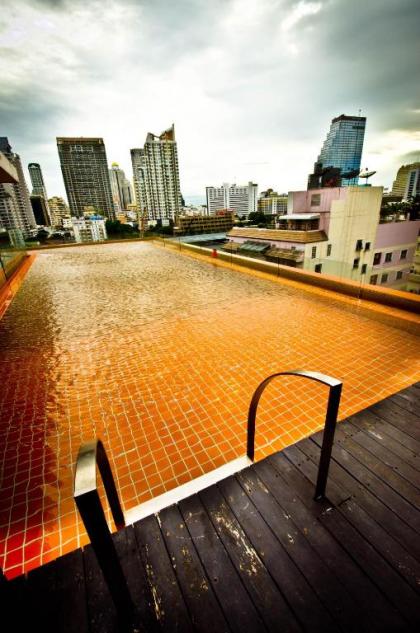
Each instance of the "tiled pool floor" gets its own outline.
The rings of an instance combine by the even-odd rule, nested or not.
[[[73,467],[80,443],[97,436],[105,442],[125,510],[245,453],[247,407],[255,387],[268,374],[286,369],[303,368],[322,371],[344,380],[340,418],[353,413],[419,379],[420,340],[414,334],[368,315],[324,292],[322,296],[304,292],[289,283],[285,285],[204,263],[146,243],[94,246],[39,253],[16,298],[0,322],[0,372],[1,564],[10,578],[76,547],[86,540],[72,500]],[[323,418],[326,392],[322,387],[296,378],[285,378],[269,386],[261,401],[256,440],[259,457],[317,430]]]

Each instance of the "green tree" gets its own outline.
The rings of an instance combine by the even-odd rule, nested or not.
[[[248,216],[248,220],[253,224],[261,224],[265,226],[266,224],[270,222],[270,219],[265,216],[263,212],[258,211],[256,212],[251,212]]]

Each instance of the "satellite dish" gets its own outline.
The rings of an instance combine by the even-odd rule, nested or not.
[[[364,178],[367,179],[376,173],[376,171],[368,171],[367,167],[366,169],[361,171],[359,175],[360,178]]]

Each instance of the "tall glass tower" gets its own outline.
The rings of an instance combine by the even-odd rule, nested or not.
[[[331,126],[318,157],[317,164],[322,163],[322,168],[333,167],[341,170],[341,174],[344,174],[360,170],[361,158],[363,146],[366,122],[366,117],[354,116],[348,116],[344,114],[332,119]],[[342,178],[341,182],[342,186],[354,185],[358,185],[358,174],[350,178]]]

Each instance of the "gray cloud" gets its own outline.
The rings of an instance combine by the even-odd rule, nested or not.
[[[233,179],[258,181],[261,188],[295,189],[303,186],[333,117],[341,113],[357,113],[359,107],[368,118],[365,155],[378,171],[376,184],[390,184],[402,155],[416,154],[416,137],[420,147],[419,72],[420,47],[418,33],[420,6],[417,0],[370,0],[364,4],[342,0],[235,0],[77,1],[36,0],[16,2],[8,0],[0,24],[0,70],[3,78],[0,99],[1,133],[9,136],[14,147],[29,160],[42,161],[51,193],[63,192],[54,136],[67,134],[104,135],[109,159],[118,161],[129,171],[129,147],[141,145],[148,130],[158,132],[175,120],[179,146],[182,187],[185,193],[203,193],[205,185]]]

